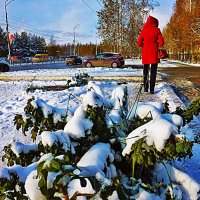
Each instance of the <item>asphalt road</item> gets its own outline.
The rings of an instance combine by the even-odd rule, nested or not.
[[[177,63],[168,61],[170,64],[174,64],[178,67],[162,68],[162,67],[158,69],[159,71],[165,74],[163,78],[167,82],[173,87],[178,96],[182,97],[181,98],[186,104],[200,96],[200,67]]]

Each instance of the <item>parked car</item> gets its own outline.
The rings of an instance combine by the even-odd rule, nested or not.
[[[2,61],[0,57],[0,72],[8,72],[10,70],[10,66],[9,63],[4,60],[3,59]]]
[[[11,62],[14,63],[20,63],[21,61],[21,57],[19,56],[14,55],[12,56],[11,57]]]
[[[49,59],[48,54],[37,54],[32,58],[32,62],[47,62]]]
[[[25,63],[29,63],[32,62],[32,57],[22,57],[22,59]]]
[[[88,59],[92,57],[93,56],[81,56],[82,61],[83,63]]]
[[[82,64],[82,60],[79,56],[75,56],[74,55],[66,57],[66,65],[71,64],[75,65],[78,64]]]
[[[104,53],[99,54],[94,57],[88,59],[83,62],[85,63],[83,63],[86,67],[101,66],[114,67],[112,68],[121,67],[123,64],[124,66],[124,60],[123,56],[120,53],[106,52]]]

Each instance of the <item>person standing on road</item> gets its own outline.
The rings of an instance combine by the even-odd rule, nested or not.
[[[149,86],[149,82],[148,77],[150,65],[151,65],[150,82],[150,94],[154,94],[155,81],[156,81],[157,68],[158,64],[160,61],[158,57],[158,48],[163,46],[164,44],[164,40],[160,30],[158,27],[159,22],[157,21],[159,20],[151,16],[149,16],[146,22],[143,27],[138,39],[137,44],[140,47],[142,47],[142,64],[144,65],[143,72],[143,76],[144,92],[148,92]]]

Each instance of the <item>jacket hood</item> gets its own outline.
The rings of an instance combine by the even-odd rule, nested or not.
[[[154,18],[153,16],[149,16],[143,28],[154,27],[158,27],[159,21],[158,23],[158,19]]]

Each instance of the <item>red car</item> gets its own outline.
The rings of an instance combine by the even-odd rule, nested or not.
[[[106,52],[104,53],[99,54],[94,57],[90,58],[86,60],[85,60],[83,64],[87,67],[92,67],[101,66],[101,67],[103,66],[116,68],[117,67],[122,67],[120,66],[124,65],[124,60],[121,54],[119,53]]]

